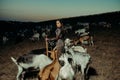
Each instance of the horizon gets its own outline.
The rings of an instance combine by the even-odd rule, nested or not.
[[[82,17],[93,16],[105,14],[113,13],[120,12],[120,11],[114,11],[112,12],[108,12],[95,14],[88,15],[78,16],[69,17],[65,18],[67,17],[63,18],[57,18],[60,19],[64,19],[75,18]],[[1,21],[5,21],[18,22],[44,22],[56,20],[58,19],[50,19],[52,20],[39,21],[23,21],[11,20],[0,20]]]
[[[54,0],[51,1],[47,0],[44,1],[40,0],[25,0],[27,1],[22,0],[18,1],[14,0],[8,1],[10,0],[1,0],[0,3],[0,20],[13,21],[30,22],[40,22],[52,20],[66,18],[76,17],[85,16],[101,14],[113,12],[120,11],[120,4],[119,6],[120,1],[118,0],[94,0],[90,1],[88,0],[80,1],[82,0],[78,0],[70,1],[72,0],[66,1],[60,0],[62,1]]]

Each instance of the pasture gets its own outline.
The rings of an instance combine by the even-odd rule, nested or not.
[[[120,80],[120,59],[119,61],[120,55],[120,31],[112,30],[110,31],[100,31],[95,33],[93,37],[94,37],[94,46],[86,46],[87,49],[89,54],[91,55],[92,59],[92,63],[90,64],[90,68],[88,72],[89,78],[89,80]],[[25,54],[34,49],[37,49],[45,47],[45,43],[44,40],[42,41],[33,42],[29,40],[24,40],[24,41],[15,45],[8,45],[0,47],[0,80],[15,80],[16,78],[15,79],[17,72],[17,67],[12,61],[10,58],[12,56],[16,58],[18,58],[20,55]],[[76,75],[76,80],[79,80],[79,76]],[[70,36],[71,38],[74,36]],[[35,80],[37,79],[33,79],[31,80]]]

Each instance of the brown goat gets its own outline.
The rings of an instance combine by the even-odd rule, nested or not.
[[[57,56],[57,51],[48,51],[52,54],[55,54],[54,55],[53,59],[54,58],[52,63],[48,65],[45,67],[44,68],[44,69],[40,71],[38,76],[40,80],[55,80],[55,79],[57,76],[59,72],[60,66],[60,64],[59,64],[56,54]],[[52,55],[52,56],[53,56],[53,55]]]
[[[88,35],[84,35],[86,36],[81,36],[79,39],[79,40],[73,42],[76,44],[79,42],[82,44],[85,42],[83,41],[88,41],[88,44],[92,46],[94,45],[93,41],[93,37]]]

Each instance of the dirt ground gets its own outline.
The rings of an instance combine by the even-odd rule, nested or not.
[[[90,64],[90,68],[88,73],[89,75],[89,80],[120,80],[120,48],[120,32],[118,31],[104,31],[94,34],[94,46],[86,46],[88,50],[88,53],[91,55],[92,59],[92,63]],[[15,45],[11,45],[3,47],[0,48],[0,80],[15,80],[16,78],[15,79],[17,72],[17,66],[14,64],[10,58],[12,56],[16,58],[18,58],[20,55],[25,54],[34,49],[36,49],[45,47],[45,43],[41,41],[37,42],[34,43],[28,40],[26,40],[20,43]],[[35,80],[37,79],[32,79]]]

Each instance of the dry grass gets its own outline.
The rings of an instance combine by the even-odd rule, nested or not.
[[[95,42],[95,46],[92,47],[88,46],[87,46],[89,54],[91,55],[92,59],[91,68],[96,71],[97,75],[94,74],[94,71],[90,70],[92,71],[89,70],[89,74],[90,76],[89,80],[120,80],[120,59],[119,61],[120,55],[120,38],[118,33],[111,34],[113,33],[110,32],[101,32],[97,34],[95,34],[94,38]],[[21,43],[18,43],[20,44],[10,46],[0,49],[0,80],[15,80],[15,79],[17,72],[17,66],[11,61],[10,56],[12,56],[16,58],[23,54],[24,54],[30,51],[31,50],[40,48],[45,47],[44,41],[42,44],[42,41],[34,43],[33,43],[30,41],[25,41]]]

